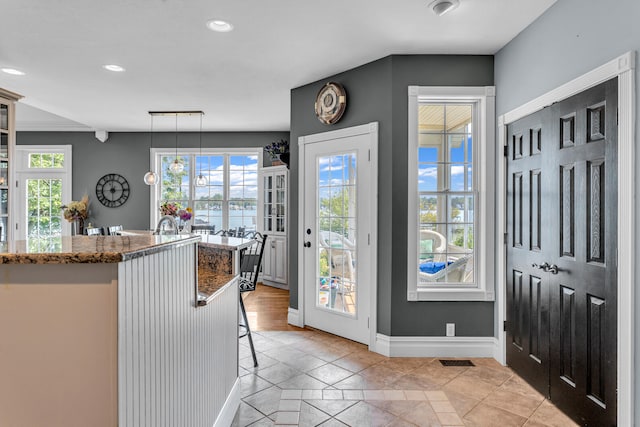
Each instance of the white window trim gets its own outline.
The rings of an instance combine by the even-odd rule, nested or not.
[[[14,172],[10,177],[10,182],[16,182],[24,177],[28,177],[33,176],[39,178],[43,178],[47,177],[55,179],[59,178],[63,180],[63,185],[62,189],[63,195],[69,200],[62,200],[63,204],[71,201],[72,197],[72,145],[15,145],[15,168]],[[53,154],[60,153],[64,155],[64,164],[63,168],[29,168],[29,154],[45,153],[49,153]],[[26,230],[27,224],[23,221],[26,217],[26,212],[20,212],[20,203],[12,200],[12,219],[16,226],[12,226],[9,231],[15,233],[14,236],[22,233],[26,234]],[[62,235],[67,236],[71,235],[71,226],[69,222],[62,220]],[[16,193],[22,189],[17,189]]]
[[[473,87],[432,87],[408,86],[408,194],[407,297],[408,301],[493,301],[495,296],[494,271],[494,195],[495,169],[486,163],[495,152],[495,86]],[[474,214],[478,225],[474,231],[478,243],[474,248],[474,257],[475,285],[471,287],[452,285],[418,287],[418,273],[417,256],[418,246],[416,234],[418,227],[418,168],[416,155],[418,148],[418,102],[427,102],[466,101],[478,104],[475,127],[481,143],[474,146],[474,155],[478,156],[474,161],[474,178],[477,184],[476,191],[478,198],[475,202],[477,210]]]
[[[263,160],[263,151],[262,147],[246,147],[242,148],[201,148],[177,148],[178,155],[198,155],[202,154],[203,156],[212,155],[257,155],[257,160],[258,164],[257,175],[261,171]],[[161,156],[176,156],[176,148],[151,148],[149,163],[153,171],[160,175],[161,165]],[[159,182],[152,187],[150,198],[150,229],[155,229],[157,223],[160,217],[157,207],[157,203],[160,199],[161,186]],[[192,169],[190,172],[190,181],[192,188],[190,188],[190,198],[195,181],[197,170]],[[225,183],[229,181],[229,165],[225,163]],[[228,197],[227,193],[228,188],[225,184],[224,192],[224,198],[226,202]]]

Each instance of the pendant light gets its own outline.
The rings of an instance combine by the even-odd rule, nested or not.
[[[207,185],[208,181],[206,177],[202,174],[202,167],[200,164],[199,173],[195,181],[195,186],[198,187],[203,187]],[[200,158],[202,155],[202,117],[204,113],[202,111],[200,114],[200,125],[199,142],[199,146]]]
[[[157,182],[157,174],[154,172],[152,167],[150,167],[149,171],[145,174],[143,179],[144,179],[145,184],[151,186],[156,184]],[[150,135],[150,151],[152,151],[153,147],[153,116],[152,112],[149,112],[151,118]]]
[[[178,154],[178,112],[175,115],[175,146],[176,150],[175,158],[171,165],[169,166],[169,170],[175,174],[180,173],[184,170],[184,165],[179,161]]]

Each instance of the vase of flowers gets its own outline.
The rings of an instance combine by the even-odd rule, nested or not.
[[[190,207],[185,208],[187,209],[182,209],[178,210],[177,214],[179,223],[179,228],[180,232],[185,231],[189,232],[190,225],[190,221],[192,217],[193,211]]]
[[[289,144],[287,140],[281,139],[281,140],[273,142],[265,147],[265,152],[267,152],[271,158],[272,165],[286,164],[288,167],[289,161]]]
[[[164,201],[160,206],[159,210],[161,214],[161,215],[165,216],[166,215],[174,217],[178,217],[178,212],[181,208],[181,205],[179,203],[175,202]]]
[[[84,220],[88,218],[88,196],[85,194],[80,201],[71,201],[70,203],[61,206],[64,218],[71,223],[72,229],[72,235],[82,235],[84,232]]]

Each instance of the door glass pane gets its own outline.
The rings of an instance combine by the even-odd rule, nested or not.
[[[40,240],[50,242],[52,237],[57,237],[61,236],[62,230],[62,212],[60,208],[62,196],[62,179],[26,179],[27,195],[27,239],[35,245],[39,245]]]
[[[318,254],[316,270],[316,281],[317,285],[316,306],[354,316],[357,312],[357,282],[356,271],[357,259],[356,236],[357,225],[356,220],[356,153],[342,154],[318,158],[317,169],[318,194],[316,219],[318,232],[316,250]]]
[[[8,105],[6,104],[0,104],[0,129],[4,130],[8,130]]]

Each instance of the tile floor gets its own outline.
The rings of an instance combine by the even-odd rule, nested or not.
[[[502,366],[492,359],[471,359],[476,367],[443,367],[436,358],[388,358],[368,351],[363,345],[322,332],[304,329],[296,331],[265,331],[253,332],[254,341],[258,354],[259,368],[254,368],[246,337],[240,340],[240,360],[241,404],[232,426],[263,426],[286,425],[313,426],[517,426],[538,427],[546,426],[563,427],[577,426],[509,369]]]

